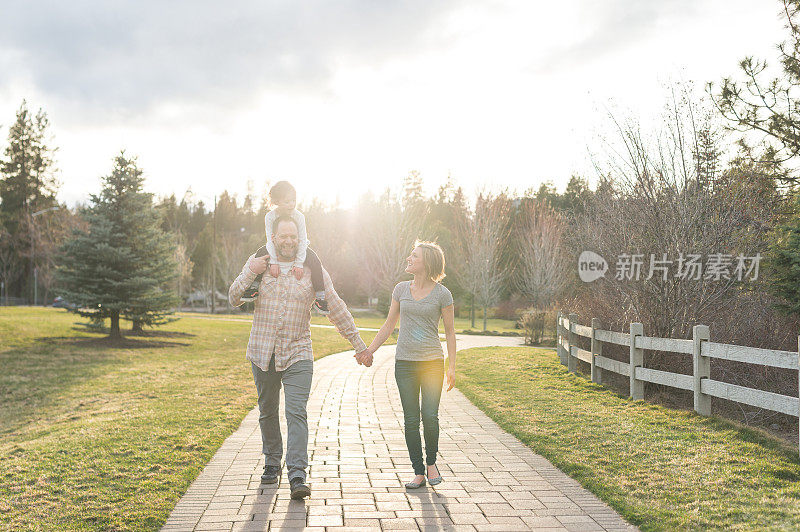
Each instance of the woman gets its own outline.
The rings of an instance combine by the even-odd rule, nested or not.
[[[447,378],[449,392],[455,383],[456,342],[454,328],[454,307],[451,292],[439,282],[444,278],[445,259],[442,249],[436,243],[417,241],[407,261],[405,272],[413,274],[413,280],[398,283],[393,291],[390,310],[385,322],[359,362],[371,365],[374,352],[382,345],[394,330],[399,317],[400,324],[396,350],[395,376],[404,413],[405,438],[415,475],[413,480],[404,485],[410,490],[426,485],[426,471],[428,482],[433,486],[443,481],[436,465],[439,432],[438,413],[444,374],[444,357],[438,330],[439,318],[443,320],[447,340],[448,360]],[[423,465],[422,447],[419,430],[420,412],[422,417],[427,469]]]

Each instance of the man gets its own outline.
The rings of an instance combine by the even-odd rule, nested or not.
[[[292,499],[300,499],[310,496],[310,489],[306,484],[308,431],[306,406],[310,392],[313,369],[313,357],[310,333],[310,311],[315,295],[308,268],[299,281],[291,273],[299,243],[297,225],[291,217],[279,217],[273,223],[272,232],[281,272],[277,278],[265,274],[259,289],[246,356],[250,361],[258,396],[259,420],[262,437],[262,450],[265,456],[265,468],[261,478],[263,483],[276,483],[280,474],[283,448],[278,415],[280,388],[284,387],[286,420],[288,429],[286,463]],[[345,304],[335,291],[328,273],[323,269],[324,286],[330,312],[328,317],[343,337],[349,341],[357,353],[362,354],[366,347]],[[256,257],[252,255],[229,289],[229,301],[234,307],[242,304],[241,296],[255,277],[267,269],[269,256]]]

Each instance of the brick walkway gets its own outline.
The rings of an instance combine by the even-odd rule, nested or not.
[[[315,362],[315,373],[308,408],[311,500],[291,501],[284,470],[279,486],[264,487],[259,483],[263,466],[257,408],[249,412],[238,430],[229,437],[176,506],[163,530],[274,530],[279,529],[332,530],[528,530],[634,530],[609,507],[512,436],[503,431],[456,390],[443,394],[440,410],[440,457],[437,463],[445,481],[437,486],[407,492],[402,485],[413,477],[403,437],[402,413],[393,374],[393,346],[385,346],[376,353],[374,366],[367,370],[355,363],[351,352],[332,355]],[[519,339],[459,336],[459,349],[483,345],[515,345]]]

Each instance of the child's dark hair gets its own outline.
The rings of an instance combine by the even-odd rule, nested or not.
[[[279,181],[272,186],[269,191],[269,196],[271,204],[276,204],[276,203],[290,194],[294,194],[296,197],[296,189],[287,181],[283,180]]]

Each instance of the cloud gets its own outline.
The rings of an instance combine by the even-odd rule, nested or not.
[[[582,2],[580,12],[574,14],[574,31],[564,35],[563,42],[552,47],[547,55],[535,66],[538,72],[551,72],[586,64],[605,56],[622,51],[631,46],[641,46],[648,36],[691,18],[701,3],[694,0],[676,0],[668,2],[648,2],[625,0],[609,0],[601,2]]]
[[[135,114],[162,103],[193,101],[226,107],[246,100],[264,89],[275,88],[300,92],[324,92],[340,61],[378,61],[387,56],[417,52],[437,38],[432,30],[451,9],[453,2],[429,2],[425,0],[372,2],[368,0],[292,2],[259,1],[253,0],[231,3],[185,0],[165,2],[50,1],[5,3],[0,21],[0,89],[23,79],[47,96],[57,98],[84,112]]]

